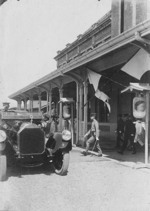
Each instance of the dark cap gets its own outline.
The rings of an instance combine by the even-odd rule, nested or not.
[[[90,117],[96,117],[96,113],[92,113],[91,112]]]
[[[43,114],[44,120],[48,120],[50,118],[49,114],[45,113]]]

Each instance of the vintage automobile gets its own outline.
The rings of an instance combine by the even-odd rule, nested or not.
[[[11,111],[1,111],[0,114],[0,181],[1,181],[6,179],[9,153],[8,155],[6,148],[10,145],[14,153],[15,163],[23,166],[27,166],[32,167],[45,164],[46,163],[50,163],[53,165],[55,173],[60,174],[58,175],[63,175],[67,174],[69,163],[69,152],[72,150],[71,133],[67,128],[60,132],[55,132],[53,136],[47,137],[41,123],[44,122],[42,113],[30,113],[26,111],[22,111],[16,110]],[[53,140],[53,144],[51,144],[51,137]]]

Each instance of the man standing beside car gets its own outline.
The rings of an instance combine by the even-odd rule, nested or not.
[[[96,146],[98,150],[98,156],[102,156],[102,151],[99,144],[99,134],[100,136],[99,124],[97,120],[95,119],[96,115],[95,113],[92,113],[90,117],[91,121],[92,121],[91,125],[91,129],[84,135],[84,140],[86,140],[86,138],[90,135],[89,139],[86,142],[86,150],[81,153],[85,156],[89,153],[88,152],[90,145],[96,141]]]

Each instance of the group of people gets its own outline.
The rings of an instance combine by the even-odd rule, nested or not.
[[[134,155],[136,152],[136,142],[138,142],[142,145],[142,142],[140,143],[140,136],[143,135],[142,131],[144,130],[142,124],[142,122],[134,119],[133,116],[132,116],[128,114],[123,114],[125,115],[120,115],[118,116],[117,129],[116,131],[117,135],[116,147],[118,153],[123,154],[127,147]],[[102,156],[102,152],[99,141],[100,133],[99,124],[97,120],[96,119],[96,115],[97,114],[93,113],[90,115],[91,123],[91,127],[89,131],[84,135],[84,142],[86,146],[85,151],[81,152],[84,156],[88,155],[89,148],[90,148],[92,144],[94,145],[93,150],[96,147],[98,151],[98,156]],[[55,112],[54,105],[52,105],[52,110],[51,115],[52,119],[51,124],[51,129],[55,130],[56,125],[54,120],[55,114],[54,115]],[[53,137],[53,133],[55,131],[51,131],[52,133],[50,136],[51,138]]]
[[[125,115],[119,115],[118,117],[117,128],[116,133],[117,131],[117,138],[116,145],[117,151],[118,153],[123,154],[126,149],[132,151],[132,154],[136,154],[136,145],[137,141],[142,147],[144,144],[141,140],[142,139],[144,139],[144,129],[143,122],[140,120],[135,120],[132,116],[128,114],[123,114]],[[84,156],[88,155],[88,151],[91,145],[94,144],[95,147],[96,145],[98,152],[98,156],[102,156],[102,151],[99,142],[100,131],[99,128],[99,124],[95,118],[96,116],[97,115],[93,113],[90,117],[91,119],[91,127],[89,131],[84,135],[84,143],[86,143],[86,146],[85,151],[81,152]]]
[[[55,105],[52,101],[51,108],[51,112],[50,114],[46,113],[43,114],[43,118],[41,122],[41,126],[43,129],[45,133],[46,139],[47,137],[46,147],[48,156],[52,156],[52,150],[55,148],[56,142],[53,136],[54,136],[54,134],[57,130],[57,124],[58,126],[57,117],[55,106]]]
[[[144,139],[144,130],[143,123],[142,121],[137,119],[135,120],[131,115],[125,114],[123,115],[119,115],[118,119],[117,128],[117,137],[116,148],[118,149],[118,153],[123,154],[126,148],[127,148],[132,151],[132,154],[136,154],[136,144],[138,141],[141,146],[143,146],[144,145],[141,139]]]

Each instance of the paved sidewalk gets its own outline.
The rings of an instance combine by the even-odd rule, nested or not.
[[[123,155],[118,153],[116,149],[114,148],[107,148],[103,149],[102,147],[103,155],[103,157],[106,159],[108,159],[118,163],[118,164],[127,166],[133,168],[143,170],[147,172],[148,173],[150,173],[150,164],[145,165],[145,159],[144,150],[138,150],[136,154],[132,154],[132,152],[126,150]],[[84,151],[84,148],[76,146],[75,147],[74,145],[73,150],[78,150],[80,152]],[[97,152],[89,150],[89,154],[97,156],[98,154]],[[149,163],[150,163],[150,159],[149,158]]]

